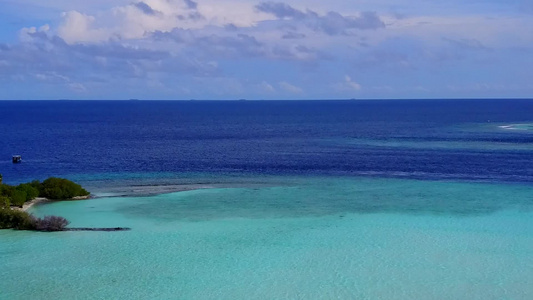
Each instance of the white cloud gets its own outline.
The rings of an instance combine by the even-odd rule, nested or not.
[[[71,83],[68,85],[71,90],[77,92],[86,92],[87,90],[86,88],[83,84],[79,83],[74,82],[76,83]]]
[[[260,92],[267,93],[272,93],[276,92],[276,90],[271,84],[266,81],[262,81],[258,86]]]
[[[350,76],[346,75],[345,78],[345,82],[348,87],[354,90],[359,90],[361,89],[361,85],[353,81],[352,80]]]
[[[46,34],[50,29],[50,25],[46,24],[38,28],[34,27],[22,28],[19,32],[19,37],[23,42],[32,41],[32,39],[30,35],[38,33],[44,33]]]
[[[66,82],[70,82],[70,78],[66,76],[59,74],[55,72],[50,72],[46,73],[38,73],[34,74],[34,76],[37,80],[45,82],[62,82],[60,83]]]
[[[338,92],[352,92],[361,90],[361,86],[358,82],[353,81],[351,77],[347,75],[344,76],[344,81],[337,83],[332,85],[333,89],[337,91]]]
[[[283,81],[278,83],[280,88],[290,93],[296,94],[300,94],[304,92],[303,89],[287,82]]]
[[[240,2],[218,1],[214,2],[200,3],[196,6],[191,4],[196,2],[177,0],[146,0],[144,1],[137,1],[126,5],[118,6],[98,12],[93,15],[88,15],[76,10],[63,13],[63,21],[57,30],[59,36],[71,44],[79,42],[103,42],[111,38],[130,39],[142,39],[147,37],[149,33],[158,32],[169,32],[176,28],[183,29],[200,29],[212,26],[222,27],[229,24],[240,27],[250,27],[269,17],[255,11],[252,4]]]
[[[20,41],[10,44],[0,44],[0,81],[13,82],[15,77],[45,85],[55,84],[66,90],[70,89],[83,90],[77,83],[84,87],[87,95],[107,85],[166,92],[169,98],[184,94],[199,98],[206,93],[220,98],[271,95],[268,97],[327,97],[331,94],[344,97],[384,94],[391,95],[400,90],[421,92],[407,86],[428,86],[435,93],[437,84],[427,83],[434,80],[445,86],[480,76],[488,77],[487,82],[517,80],[520,87],[531,78],[532,19],[522,14],[459,12],[450,9],[450,5],[442,4],[447,10],[430,13],[403,13],[399,18],[386,0],[347,2],[343,0],[293,0],[257,7],[264,0],[201,0],[197,2],[190,0],[70,1],[6,0],[11,7],[31,6],[55,11],[57,19],[49,17],[36,18],[31,22],[42,26],[23,28],[20,32]],[[38,24],[43,19],[51,25]],[[428,1],[415,0],[418,5]],[[464,74],[459,81],[456,74]],[[72,79],[62,81],[60,76]]]
[[[68,43],[85,42],[99,42],[107,40],[110,36],[110,32],[103,29],[94,27],[95,17],[93,16],[86,15],[77,11],[70,11],[62,14],[64,22],[58,29],[58,35]]]
[[[456,40],[476,40],[488,47],[495,47],[524,46],[533,44],[533,36],[525,28],[533,26],[533,20],[525,16],[503,16],[499,14],[487,15],[465,14],[455,15],[434,16],[426,15],[414,16],[398,20],[389,19],[390,22],[387,31],[383,31],[378,35],[373,36],[372,38],[381,40],[393,37],[404,36],[409,36],[431,44],[441,43],[443,38],[448,38]]]

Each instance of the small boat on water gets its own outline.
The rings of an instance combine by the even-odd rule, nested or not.
[[[21,163],[22,161],[21,155],[13,155],[12,158],[12,162],[15,163]]]

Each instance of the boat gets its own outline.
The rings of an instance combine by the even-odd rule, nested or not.
[[[12,162],[15,163],[21,163],[22,161],[21,155],[13,155],[12,158]]]

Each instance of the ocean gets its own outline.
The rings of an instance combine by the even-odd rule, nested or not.
[[[30,209],[34,215],[61,215],[70,220],[73,227],[132,227],[128,232],[72,232],[42,233],[0,230],[0,299],[440,299],[533,299],[533,100],[506,99],[432,100],[216,101],[0,101],[0,172],[5,183],[12,184],[54,176],[65,177],[80,183],[95,195],[95,199],[38,205]],[[11,155],[22,155],[22,164],[11,164]]]

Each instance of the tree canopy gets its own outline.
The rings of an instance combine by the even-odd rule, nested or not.
[[[23,183],[16,186],[13,186],[5,184],[0,184],[0,207],[12,205],[17,206],[21,206],[26,202],[39,197],[43,197],[54,200],[64,200],[76,197],[89,195],[89,192],[84,189],[78,184],[66,179],[60,178],[52,177],[43,181],[42,183],[36,180],[29,183]]]
[[[82,196],[86,196],[90,193],[84,189],[78,184],[66,179],[61,178],[51,177],[42,182],[41,187],[39,193],[40,196],[55,200],[60,199],[69,199],[75,197]]]

